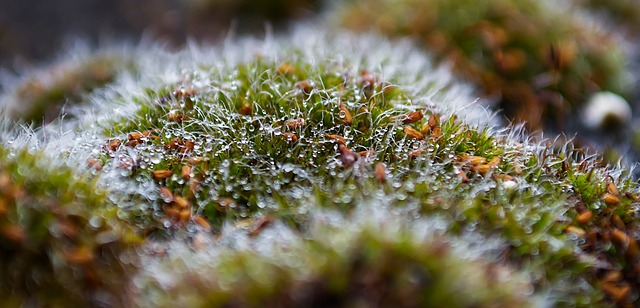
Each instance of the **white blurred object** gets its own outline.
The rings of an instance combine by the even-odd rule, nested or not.
[[[603,128],[609,124],[624,124],[630,122],[632,115],[632,111],[630,106],[626,100],[619,95],[609,92],[599,92],[594,94],[587,103],[582,116],[582,120],[586,126],[592,129],[596,129]]]

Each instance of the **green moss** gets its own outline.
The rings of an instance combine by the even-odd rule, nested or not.
[[[63,307],[74,304],[102,304],[118,306],[124,304],[129,290],[126,278],[134,273],[137,256],[133,249],[141,242],[130,229],[119,222],[115,215],[114,206],[109,206],[104,194],[97,190],[94,183],[63,167],[49,168],[51,160],[41,153],[31,153],[25,150],[11,150],[0,146],[0,295],[3,299],[3,305],[14,306],[29,304],[40,306]]]
[[[445,217],[448,234],[475,233],[505,241],[503,264],[525,270],[530,274],[535,292],[553,289],[563,297],[557,303],[582,306],[602,301],[606,292],[591,290],[600,288],[604,270],[594,260],[607,263],[607,267],[621,270],[625,277],[616,283],[625,286],[633,284],[638,256],[619,249],[591,249],[607,244],[597,237],[591,243],[586,240],[587,232],[578,218],[586,209],[593,212],[595,224],[605,224],[611,217],[603,198],[611,174],[592,157],[584,158],[576,150],[537,146],[526,140],[519,142],[517,132],[480,129],[457,121],[455,117],[441,118],[430,108],[419,108],[426,115],[412,123],[403,123],[415,107],[411,108],[412,97],[392,80],[382,80],[373,73],[355,71],[349,63],[320,62],[312,66],[301,60],[273,62],[258,58],[251,62],[218,71],[205,67],[194,76],[220,76],[203,87],[198,77],[189,82],[148,90],[148,98],[139,99],[141,107],[131,119],[105,125],[112,137],[101,156],[106,171],[120,169],[133,181],[153,180],[164,189],[151,208],[129,212],[131,221],[144,217],[145,223],[134,223],[145,233],[156,233],[198,226],[219,232],[225,222],[255,221],[257,233],[262,228],[261,217],[283,222],[304,234],[308,227],[307,210],[316,206],[348,213],[374,196],[382,195],[393,208],[423,216]],[[616,215],[634,225],[635,187],[631,181],[617,184],[622,191]],[[237,291],[251,293],[248,300],[290,292],[289,278],[276,276],[286,282],[270,286],[267,290]],[[622,232],[632,240],[634,228]],[[344,148],[340,148],[339,138],[333,135],[344,136]],[[614,300],[625,303],[632,294]],[[340,102],[352,117],[350,122]],[[383,253],[396,256],[392,249]],[[376,171],[378,162],[385,167]],[[142,201],[146,196],[134,195]],[[592,287],[582,284],[585,279]]]
[[[431,235],[425,240],[416,240],[408,228],[397,231],[391,227],[385,230],[387,236],[380,236],[375,228],[367,227],[357,231],[351,226],[333,227],[323,226],[313,231],[313,239],[302,242],[292,242],[282,247],[276,247],[271,255],[251,250],[217,254],[215,266],[210,266],[202,258],[187,264],[175,249],[166,256],[154,259],[151,268],[170,272],[176,280],[167,284],[150,276],[142,276],[151,281],[144,284],[143,294],[152,295],[143,297],[142,305],[188,305],[198,307],[225,306],[364,306],[389,305],[406,307],[439,305],[446,302],[457,307],[490,306],[527,306],[526,294],[530,291],[530,286],[507,267],[489,264],[484,261],[464,258],[447,241],[451,239]],[[184,283],[187,276],[190,283]]]
[[[34,73],[17,85],[12,98],[13,102],[7,102],[16,106],[11,107],[11,116],[15,119],[27,123],[32,123],[37,126],[48,123],[56,119],[65,105],[71,103],[78,105],[82,104],[87,95],[96,89],[111,83],[120,70],[131,69],[129,60],[123,55],[94,54],[84,59],[59,63],[45,71]]]

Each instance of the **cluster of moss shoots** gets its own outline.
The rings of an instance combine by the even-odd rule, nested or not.
[[[465,306],[499,305],[516,307],[526,302],[525,290],[506,292],[508,283],[497,278],[496,268],[511,268],[527,273],[531,279],[522,288],[532,288],[534,294],[552,291],[563,296],[552,299],[561,304],[578,305],[607,304],[631,305],[640,296],[640,252],[638,246],[638,194],[636,184],[616,169],[610,170],[593,157],[569,147],[539,146],[510,129],[476,128],[427,106],[416,104],[403,88],[371,71],[357,71],[349,64],[334,61],[306,62],[295,57],[274,61],[258,57],[254,61],[229,68],[203,67],[185,77],[182,83],[151,88],[135,102],[140,108],[127,119],[104,123],[105,143],[87,163],[95,178],[114,173],[125,183],[155,182],[150,192],[129,194],[107,187],[96,188],[93,177],[63,168],[59,171],[43,167],[40,156],[17,150],[2,150],[0,164],[0,246],[2,296],[14,301],[119,303],[133,296],[151,296],[138,301],[163,305],[183,294],[193,295],[187,303],[200,305],[321,304],[403,304],[409,306],[453,302]],[[456,237],[471,233],[504,240],[496,266],[482,260],[468,261],[450,252],[446,240],[418,243],[401,237],[391,240],[378,236],[375,230],[359,230],[349,237],[350,249],[338,253],[329,243],[307,238],[296,253],[308,266],[304,280],[295,275],[301,270],[288,263],[265,262],[252,252],[230,251],[219,259],[218,273],[190,273],[171,293],[158,284],[138,286],[137,294],[127,282],[136,257],[126,252],[140,246],[134,233],[149,242],[162,242],[185,235],[193,250],[203,249],[203,238],[215,238],[230,223],[252,238],[281,223],[303,236],[309,235],[311,215],[315,208],[337,211],[348,217],[353,210],[378,201],[406,214],[407,224],[419,217],[437,217],[445,221],[446,236]],[[206,279],[234,276],[226,287],[213,288]],[[154,257],[171,260],[170,250]],[[337,230],[325,230],[339,238],[346,236]],[[251,275],[250,268],[262,268],[259,275]],[[320,261],[320,256],[331,256],[331,261]]]

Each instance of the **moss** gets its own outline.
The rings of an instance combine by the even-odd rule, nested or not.
[[[411,36],[435,54],[438,59],[452,61],[460,75],[470,79],[481,87],[487,95],[500,95],[500,106],[510,118],[527,123],[530,128],[536,129],[551,124],[552,128],[563,129],[562,121],[571,110],[585,101],[593,93],[599,91],[609,91],[627,96],[629,89],[625,87],[625,57],[612,37],[575,17],[569,9],[551,7],[546,2],[532,1],[488,0],[480,1],[384,1],[368,2],[350,1],[336,9],[335,13],[342,24],[351,29],[366,30],[374,28],[389,36]]]
[[[193,305],[369,305],[396,302],[408,306],[452,302],[462,306],[542,304],[576,306],[630,304],[638,297],[638,188],[623,168],[607,166],[573,146],[529,139],[521,127],[496,128],[478,112],[459,107],[450,96],[461,91],[445,72],[430,67],[424,58],[376,37],[357,38],[349,34],[333,38],[302,31],[293,37],[257,45],[233,43],[209,54],[197,47],[174,55],[153,49],[138,54],[137,63],[146,68],[133,84],[110,89],[86,107],[97,115],[84,113],[66,122],[46,125],[47,131],[72,126],[73,144],[64,145],[68,159],[90,156],[92,175],[67,172],[59,181],[43,178],[61,201],[87,203],[86,212],[99,212],[116,231],[119,225],[109,219],[117,217],[149,241],[140,272],[131,279],[127,271],[112,273],[135,286],[132,296],[140,306],[180,304]],[[54,186],[64,181],[85,183],[87,187],[68,190]],[[62,294],[84,294],[84,285],[71,284]],[[59,271],[74,271],[76,265],[64,263]],[[108,202],[103,197],[90,178],[106,191]],[[36,169],[17,174],[33,176],[42,173]],[[57,142],[41,137],[46,149]],[[79,216],[91,236],[84,211]],[[97,279],[111,287],[111,276]],[[51,236],[42,243],[57,243],[60,239]],[[124,268],[117,260],[106,267]],[[504,268],[505,280],[494,278]],[[42,196],[35,189],[25,196]],[[115,298],[126,302],[127,294]],[[482,125],[471,123],[480,117]]]
[[[529,306],[525,295],[531,291],[525,280],[517,276],[509,268],[463,257],[451,245],[448,238],[433,236],[417,241],[407,227],[401,231],[386,230],[387,236],[379,236],[377,228],[365,227],[357,232],[351,226],[331,227],[324,225],[313,231],[313,239],[303,242],[291,242],[281,247],[276,243],[273,254],[266,254],[256,250],[229,252],[217,255],[215,266],[208,264],[205,258],[187,264],[175,246],[164,256],[153,259],[152,270],[170,272],[175,280],[171,282],[156,280],[154,275],[147,273],[142,294],[154,295],[143,297],[140,305],[187,305],[199,307],[224,306],[334,306],[338,307],[355,306],[393,306],[411,307],[439,305],[445,302],[458,307],[489,306]],[[205,254],[208,247],[199,245],[194,254]]]
[[[122,305],[130,294],[125,278],[133,274],[137,257],[134,248],[141,242],[130,229],[119,222],[115,215],[114,206],[108,207],[104,193],[97,191],[94,182],[80,177],[67,167],[49,168],[50,159],[41,153],[32,153],[25,150],[11,150],[2,146],[0,150],[0,295],[3,299],[3,303],[10,306],[28,305],[60,307],[76,304],[88,304],[115,306]]]
[[[557,149],[536,146],[519,138],[517,131],[498,132],[461,123],[454,117],[442,118],[432,109],[411,107],[412,97],[393,80],[383,80],[373,71],[356,71],[350,63],[317,62],[311,67],[305,59],[285,58],[274,61],[258,57],[248,62],[226,68],[203,67],[194,76],[219,76],[203,87],[197,77],[188,82],[147,89],[148,98],[139,98],[140,108],[130,120],[113,122],[105,129],[115,137],[107,140],[101,158],[106,170],[121,168],[131,180],[153,180],[161,189],[153,207],[145,212],[135,211],[134,220],[142,216],[151,224],[138,224],[144,233],[174,234],[177,230],[199,228],[220,233],[225,222],[248,220],[258,232],[266,221],[282,221],[303,234],[308,228],[304,196],[315,196],[312,205],[349,213],[372,195],[383,194],[396,209],[413,211],[419,215],[446,217],[448,234],[462,234],[471,231],[487,237],[503,239],[507,244],[503,251],[505,265],[523,269],[532,275],[532,285],[537,292],[567,285],[554,291],[564,295],[560,301],[573,305],[602,301],[603,293],[591,291],[579,282],[585,279],[598,289],[603,269],[589,260],[597,259],[627,274],[620,284],[630,285],[637,275],[620,251],[591,249],[574,220],[587,209],[593,212],[595,222],[609,219],[603,200],[609,172],[592,158],[583,157],[571,148]],[[632,183],[626,182],[623,189],[631,195],[618,194],[625,208],[635,204]],[[622,220],[634,221],[631,210],[619,210]],[[624,232],[630,239],[634,231],[628,230]],[[602,245],[601,238],[591,244]]]
[[[37,126],[53,121],[59,117],[61,112],[65,106],[80,105],[85,101],[87,95],[96,89],[103,87],[111,83],[120,70],[132,69],[128,59],[123,55],[111,54],[107,53],[103,54],[96,53],[81,59],[63,61],[45,70],[31,74],[7,91],[9,93],[3,103],[10,107],[9,111],[12,118],[25,123],[32,123]]]

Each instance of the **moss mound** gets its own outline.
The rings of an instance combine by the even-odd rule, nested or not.
[[[135,78],[121,78],[99,95],[90,95],[85,109],[76,109],[69,120],[47,125],[32,137],[32,143],[52,143],[43,133],[62,128],[82,143],[60,144],[69,158],[86,157],[93,173],[65,173],[68,183],[85,183],[82,189],[54,189],[53,199],[89,205],[73,216],[89,235],[90,242],[69,247],[92,263],[104,255],[114,261],[101,268],[127,282],[115,286],[128,288],[115,298],[138,306],[186,304],[195,306],[296,305],[434,305],[450,302],[460,306],[587,305],[631,304],[638,299],[638,188],[623,168],[603,165],[597,158],[569,145],[531,140],[519,127],[497,128],[492,117],[466,95],[468,88],[457,83],[445,69],[431,67],[428,59],[404,42],[389,42],[374,36],[326,35],[316,29],[302,29],[286,38],[238,42],[214,49],[196,48],[172,54],[152,47],[137,54],[137,67],[143,68]],[[117,230],[123,222],[146,240],[138,274],[129,276],[117,254],[97,254],[99,229]],[[71,285],[59,293],[65,298],[85,298],[85,285]],[[46,251],[64,239],[50,235],[36,251]],[[94,226],[90,217],[97,212],[107,220]],[[18,302],[37,293],[28,290],[14,296]],[[37,177],[55,188],[62,179]],[[60,264],[62,270],[77,273],[75,263]],[[94,188],[106,191],[108,202],[95,196]],[[113,242],[128,248],[127,237],[123,235]],[[23,176],[40,174],[36,169],[17,172]],[[111,287],[111,276],[95,279]],[[16,203],[16,209],[30,209],[31,204]],[[27,167],[31,156],[17,157]],[[39,190],[24,195],[39,199]],[[52,275],[55,267],[42,270]]]

